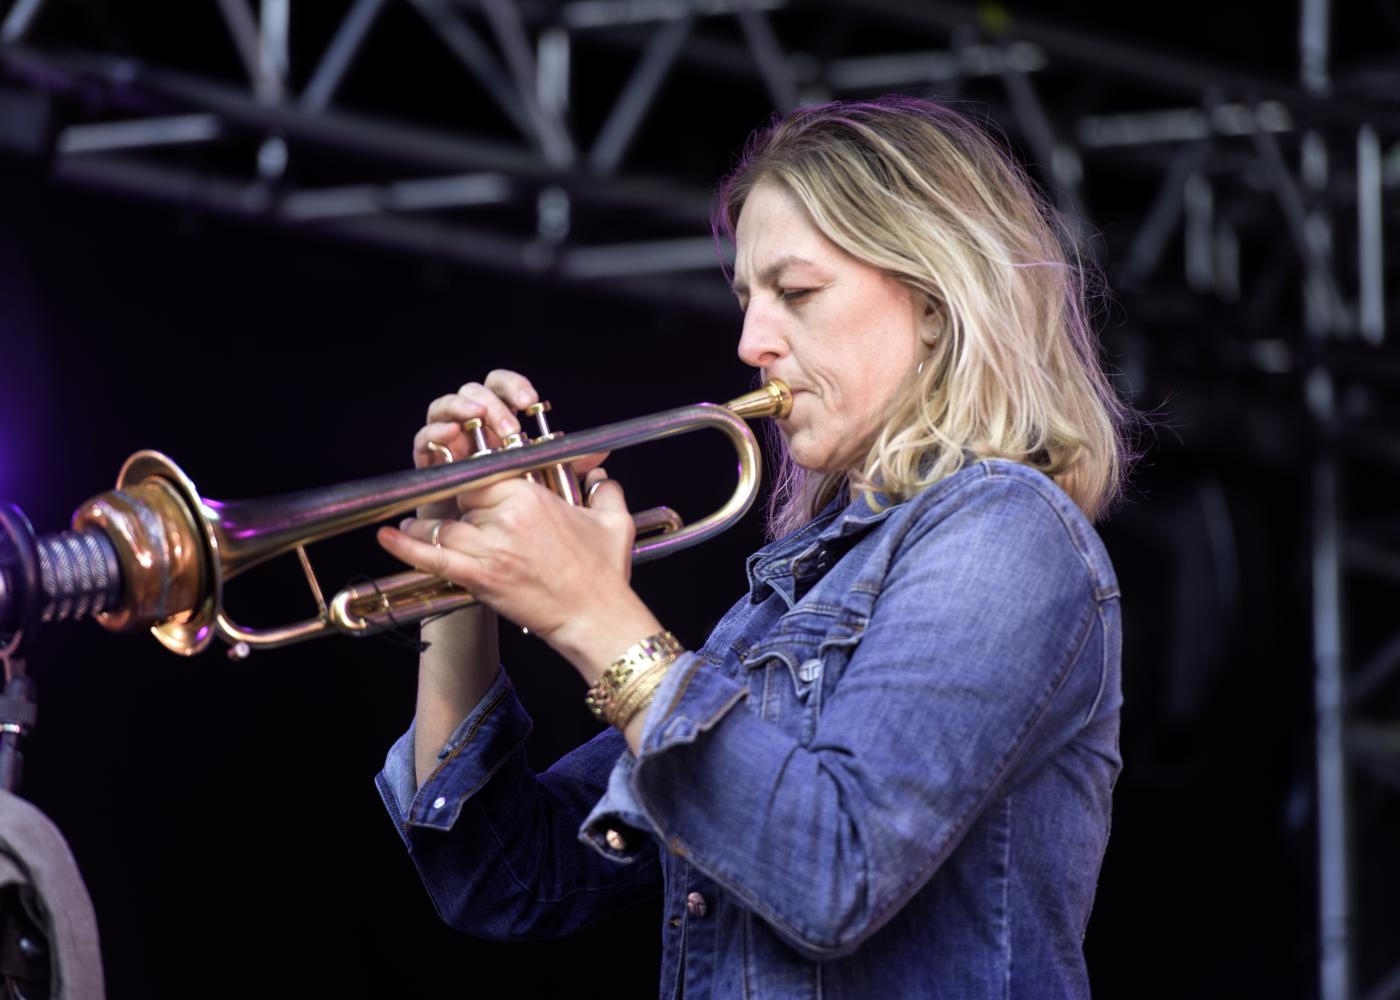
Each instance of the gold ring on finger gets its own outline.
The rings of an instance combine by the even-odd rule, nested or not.
[[[441,548],[440,533],[446,521],[439,521],[433,528],[430,536],[430,540],[433,546]]]

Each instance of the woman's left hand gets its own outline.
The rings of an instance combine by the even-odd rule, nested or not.
[[[631,551],[635,530],[621,487],[599,467],[589,473],[584,487],[593,491],[589,507],[570,506],[543,486],[520,478],[501,481],[464,494],[459,504],[467,510],[460,520],[407,519],[398,529],[381,527],[377,539],[388,552],[414,567],[457,583],[508,619],[529,629],[567,657],[591,684],[611,660],[633,643],[660,630],[660,625],[630,587]]]

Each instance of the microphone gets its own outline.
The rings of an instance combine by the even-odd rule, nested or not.
[[[31,633],[41,624],[85,618],[118,606],[122,591],[121,570],[115,547],[105,533],[97,529],[69,530],[38,536],[21,510],[12,504],[0,504],[0,651],[4,650],[16,639]]]

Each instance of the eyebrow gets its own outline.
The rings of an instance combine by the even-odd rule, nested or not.
[[[757,277],[760,286],[772,283],[786,268],[794,266],[815,266],[811,260],[795,255],[788,254],[778,258],[760,271]],[[741,280],[736,279],[731,286],[734,293],[741,296],[747,294],[749,290],[749,285]]]

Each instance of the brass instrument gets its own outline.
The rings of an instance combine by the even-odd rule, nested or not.
[[[306,554],[304,546],[512,476],[527,476],[548,486],[568,503],[582,502],[570,463],[584,456],[706,428],[725,433],[739,456],[739,479],[732,496],[718,510],[687,526],[667,507],[635,514],[639,537],[633,549],[633,562],[644,562],[689,547],[728,528],[751,507],[759,485],[761,462],[758,446],[745,420],[788,415],[793,397],[784,383],[774,380],[722,406],[700,403],[569,435],[549,430],[544,402],[525,411],[539,420],[538,436],[513,435],[500,450],[488,450],[477,428],[478,453],[462,460],[269,499],[223,502],[202,498],[189,478],[169,459],[156,451],[137,451],[121,468],[115,489],[88,500],[74,513],[73,528],[79,537],[96,528],[110,541],[120,567],[121,601],[94,615],[105,627],[116,630],[150,625],[159,642],[186,656],[202,651],[218,636],[233,645],[233,655],[244,656],[254,647],[272,648],[335,632],[362,635],[468,605],[475,598],[449,581],[418,572],[404,572],[340,591],[327,603]],[[319,611],[316,617],[274,628],[248,628],[231,620],[223,609],[223,584],[251,567],[290,551],[298,554]]]

